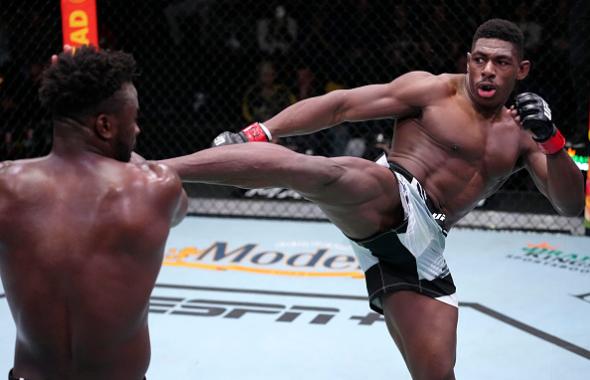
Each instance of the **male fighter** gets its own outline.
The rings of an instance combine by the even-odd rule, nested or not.
[[[562,215],[579,215],[584,203],[582,174],[564,150],[564,139],[552,122],[550,109],[542,98],[532,93],[518,94],[514,108],[507,109],[505,105],[518,80],[525,79],[531,63],[523,58],[523,35],[516,25],[505,20],[493,19],[482,24],[474,34],[465,74],[434,75],[424,72],[410,72],[389,83],[336,91],[296,103],[264,123],[255,123],[239,133],[224,132],[215,141],[215,145],[268,140],[275,137],[309,133],[344,122],[383,118],[397,118],[392,151],[382,164],[351,157],[330,158],[298,154],[280,146],[264,143],[223,146],[163,161],[178,171],[182,179],[244,187],[281,186],[295,190],[318,205],[335,225],[350,239],[365,272],[371,308],[384,315],[388,328],[414,379],[454,379],[458,312],[454,283],[443,256],[447,231],[482,200],[498,189],[511,174],[523,169],[528,171],[539,189]]]
[[[149,298],[162,263],[163,251],[170,227],[180,222],[186,211],[186,197],[177,174],[161,164],[144,162],[129,163],[139,129],[137,124],[138,96],[132,81],[135,74],[135,62],[130,55],[120,52],[99,51],[83,46],[73,54],[64,51],[44,73],[40,94],[41,101],[53,114],[54,135],[51,153],[43,158],[0,163],[0,272],[7,299],[17,329],[14,363],[9,379],[139,380],[144,378],[150,359],[150,347],[147,321]]]

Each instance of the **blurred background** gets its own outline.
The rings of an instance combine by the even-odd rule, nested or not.
[[[141,108],[138,152],[150,160],[186,154],[208,147],[215,136],[225,130],[239,130],[253,121],[264,121],[293,102],[338,89],[389,81],[410,70],[457,73],[464,71],[473,33],[480,23],[495,16],[512,20],[523,29],[526,39],[526,57],[533,62],[531,74],[516,91],[535,91],[544,97],[552,107],[554,120],[567,139],[570,152],[587,171],[590,48],[589,44],[590,4],[587,0],[482,0],[469,2],[449,0],[398,1],[390,0],[264,0],[133,0],[127,1],[97,0],[99,46],[105,49],[121,49],[135,55],[141,74],[136,82]],[[60,3],[56,0],[3,0],[0,9],[0,161],[41,156],[48,152],[51,144],[51,122],[37,97],[40,75],[51,55],[62,50]],[[583,218],[559,218],[525,172],[519,172],[461,223],[464,227],[551,231],[584,234]],[[309,219],[324,219],[323,214],[295,193],[281,189],[252,191],[187,183],[193,213],[202,214]],[[313,135],[280,139],[276,142],[302,153],[331,156],[352,155],[375,160],[389,144],[394,120],[383,120],[339,126]]]

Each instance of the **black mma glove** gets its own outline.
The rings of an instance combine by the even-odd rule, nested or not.
[[[272,139],[270,131],[261,123],[256,122],[237,133],[225,131],[218,135],[213,141],[212,146],[215,147],[225,145],[253,142],[268,142]]]
[[[545,100],[538,95],[530,92],[525,92],[516,96],[515,103],[515,107],[520,117],[522,124],[525,129],[530,130],[533,135],[533,139],[537,142],[541,150],[546,154],[553,154],[559,152],[565,145],[565,139],[553,123],[551,119],[551,111]]]

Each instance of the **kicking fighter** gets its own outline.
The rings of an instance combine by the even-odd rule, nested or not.
[[[274,137],[311,133],[347,121],[387,118],[397,118],[392,149],[384,162],[376,163],[358,158],[346,157],[330,158],[298,154],[278,145],[263,143],[228,145],[162,161],[179,172],[182,179],[251,188],[281,186],[295,190],[320,207],[330,219],[351,241],[365,274],[371,309],[384,314],[388,329],[414,379],[454,379],[458,310],[453,279],[443,256],[446,235],[454,224],[500,187],[511,174],[523,169],[529,172],[538,188],[561,214],[574,216],[582,211],[584,200],[582,174],[564,150],[564,139],[552,121],[549,106],[540,96],[530,93],[518,94],[514,107],[505,107],[517,81],[526,78],[531,63],[523,58],[523,34],[514,23],[493,18],[479,26],[473,37],[465,74],[432,74],[425,72],[410,72],[388,83],[336,91],[295,103],[264,123],[255,123],[238,133],[225,132],[216,138],[214,146],[254,141],[269,141]]]

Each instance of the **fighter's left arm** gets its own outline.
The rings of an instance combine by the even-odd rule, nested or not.
[[[568,216],[577,216],[582,212],[584,205],[584,190],[583,175],[564,149],[555,154],[547,155],[534,148],[524,156],[525,165],[539,190],[549,199],[553,206],[560,214]]]
[[[551,112],[546,102],[536,94],[526,93],[517,96],[515,106],[511,111],[515,121],[531,133],[523,134],[522,143],[522,157],[526,168],[532,177],[538,189],[545,195],[560,214],[568,216],[578,216],[584,208],[584,187],[583,176],[581,172],[564,149],[565,140],[551,120]]]

